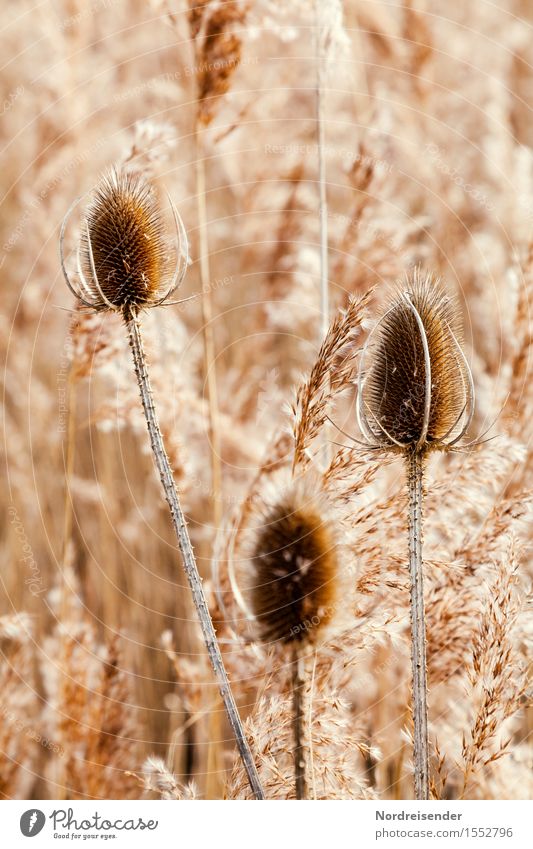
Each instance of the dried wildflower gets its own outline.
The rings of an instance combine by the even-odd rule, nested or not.
[[[335,603],[337,562],[335,537],[329,524],[324,521],[324,514],[318,501],[305,499],[296,489],[280,500],[266,513],[263,526],[258,533],[253,553],[254,584],[251,596],[252,606],[263,641],[279,641],[286,644],[294,642],[298,643],[316,640],[321,628],[331,617]]]
[[[306,492],[306,488],[297,484],[269,510],[265,513],[263,526],[258,532],[253,551],[253,585],[251,589],[251,606],[258,624],[262,641],[276,641],[292,650],[292,694],[296,799],[304,799],[306,795],[304,725],[303,718],[303,695],[305,688],[305,648],[315,642],[322,629],[331,619],[335,610],[337,583],[337,556],[335,534],[324,516],[324,505]]]
[[[78,289],[72,284],[66,271],[63,253],[63,241],[70,210],[61,228],[60,247],[62,269],[68,286],[84,304],[98,311],[107,309],[120,312],[126,325],[143,407],[155,461],[170,510],[187,577],[202,629],[204,639],[232,728],[256,798],[264,798],[255,767],[231,690],[200,578],[186,523],[168,458],[154,404],[138,314],[144,309],[162,304],[181,281],[185,273],[186,263],[178,266],[169,286],[163,286],[164,251],[161,218],[150,184],[141,178],[121,172],[105,178],[96,189],[95,198],[86,215],[83,234],[78,250]],[[186,235],[176,210],[172,206],[178,233],[178,252],[180,256],[186,241]]]
[[[411,616],[414,740],[415,794],[418,799],[429,799],[429,762],[428,747],[426,647],[422,560],[423,461],[430,449],[452,450],[466,432],[473,414],[474,392],[471,373],[459,343],[461,329],[455,305],[433,280],[417,271],[397,295],[369,336],[362,353],[358,381],[357,413],[360,427],[370,449],[383,451],[401,452],[406,458],[408,473],[409,508],[409,557],[411,588]]]
[[[413,278],[395,298],[370,335],[362,355],[359,374],[357,411],[362,431],[371,447],[424,453],[431,449],[449,449],[463,437],[472,419],[474,402],[474,393],[471,373],[460,345],[461,331],[456,304],[437,284],[417,271]],[[367,351],[370,362],[365,371]]]
[[[142,310],[164,303],[182,282],[187,266],[187,239],[182,221],[171,201],[178,238],[178,261],[176,269],[170,281],[166,280],[168,260],[162,217],[153,186],[138,175],[125,171],[111,171],[98,185],[85,217],[77,255],[77,286],[72,284],[66,271],[63,255],[63,239],[70,214],[79,201],[72,206],[64,220],[61,232],[61,262],[67,285],[83,304],[97,311],[112,310],[120,312],[126,321],[136,316]]]

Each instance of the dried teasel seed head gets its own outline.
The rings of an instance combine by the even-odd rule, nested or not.
[[[261,527],[257,532],[252,553],[253,583],[250,589],[251,607],[257,621],[260,637],[264,641],[279,641],[284,644],[301,644],[315,641],[322,628],[331,620],[335,610],[337,583],[337,545],[331,524],[324,516],[324,510],[320,500],[307,495],[301,490],[295,488],[266,510]]]
[[[173,277],[169,273],[169,254],[161,210],[153,185],[140,175],[125,171],[113,170],[99,182],[83,219],[77,254],[77,284],[73,285],[66,271],[63,252],[63,243],[66,224],[76,202],[67,213],[61,231],[60,247],[63,272],[70,288],[84,304],[98,310],[113,310],[121,312],[127,321],[144,309],[163,303],[181,282],[186,268],[187,240],[181,219],[172,205],[178,240],[178,262]]]
[[[357,412],[361,429],[371,448],[424,452],[432,449],[446,450],[458,442],[467,430],[473,414],[474,392],[470,370],[461,347],[462,330],[456,302],[429,276],[416,271],[411,279],[400,285],[389,306],[370,334],[361,356],[358,384]]]

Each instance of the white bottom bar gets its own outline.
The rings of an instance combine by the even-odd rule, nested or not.
[[[185,801],[175,802],[153,801],[106,801],[99,802],[2,801],[2,845],[8,848],[22,846],[48,847],[75,844],[124,847],[155,846],[159,849],[190,847],[229,849],[293,849],[321,847],[325,849],[367,849],[371,847],[405,847],[427,849],[433,847],[511,847],[515,849],[529,849],[533,844],[531,833],[533,801],[427,802],[369,802],[365,801],[297,802]]]

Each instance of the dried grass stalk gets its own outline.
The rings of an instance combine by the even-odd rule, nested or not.
[[[216,368],[216,354],[213,327],[213,312],[208,237],[206,190],[205,145],[205,128],[213,120],[217,102],[229,89],[232,76],[239,64],[241,55],[241,39],[234,30],[245,23],[246,6],[238,1],[222,3],[209,2],[199,3],[194,0],[189,5],[189,26],[195,54],[197,101],[194,132],[196,189],[198,217],[199,251],[205,373],[209,408],[209,434],[211,454],[213,518],[215,527],[220,527],[222,516],[221,510],[222,496],[222,470],[220,424]]]

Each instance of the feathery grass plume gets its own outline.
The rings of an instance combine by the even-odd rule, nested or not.
[[[72,282],[66,270],[64,255],[64,238],[66,225],[75,203],[68,212],[61,227],[60,242],[61,266],[68,286],[84,305],[95,310],[117,311],[122,317],[127,329],[144,412],[156,465],[159,472],[206,645],[233,732],[256,798],[263,799],[263,793],[230,686],[208,608],[184,516],[164,444],[154,404],[141,332],[140,312],[165,302],[182,281],[187,267],[187,237],[179,215],[171,202],[178,239],[176,268],[169,282],[165,272],[167,249],[161,212],[152,185],[140,176],[115,171],[103,179],[97,188],[84,220],[82,236],[77,253],[77,286]]]
[[[162,800],[190,800],[198,798],[198,792],[196,786],[193,781],[183,787],[178,783],[175,776],[168,768],[164,760],[155,756],[150,756],[144,762],[141,776],[132,773],[146,792],[157,793]]]
[[[337,597],[337,545],[333,528],[328,522],[323,501],[310,493],[308,488],[299,481],[263,513],[262,526],[257,532],[252,552],[253,584],[250,588],[250,603],[257,623],[259,638],[266,643],[277,643],[277,647],[291,655],[292,669],[292,695],[295,787],[297,800],[306,798],[306,750],[304,726],[305,652],[317,639],[334,614]]]
[[[360,427],[369,448],[376,451],[400,453],[405,457],[408,475],[409,510],[409,561],[411,588],[411,617],[414,741],[415,796],[419,799],[429,799],[429,762],[428,749],[426,646],[423,587],[422,542],[423,467],[426,456],[431,450],[452,450],[465,434],[473,415],[474,391],[470,369],[460,346],[461,330],[458,312],[454,302],[433,279],[417,270],[397,291],[389,307],[370,333],[362,353],[358,381],[357,414]]]
[[[345,310],[339,311],[330,326],[307,380],[298,387],[292,410],[294,447],[293,458],[293,473],[297,467],[304,468],[309,461],[308,453],[311,444],[320,432],[327,419],[329,406],[335,397],[351,386],[356,373],[356,352],[354,340],[361,328],[367,307],[372,294],[371,290],[360,297],[351,298]]]
[[[209,125],[215,116],[215,107],[220,98],[228,92],[232,77],[241,60],[242,41],[235,29],[244,27],[247,9],[247,5],[239,0],[221,3],[209,1],[200,3],[195,0],[189,0],[189,23],[192,40],[196,41],[198,99],[199,119],[202,125]]]
[[[516,636],[520,616],[526,614],[517,592],[517,579],[522,551],[517,541],[511,538],[508,543],[507,551],[497,565],[496,573],[487,589],[483,613],[470,648],[471,657],[467,667],[468,684],[471,697],[468,702],[472,712],[470,727],[467,734],[463,734],[462,755],[463,784],[460,798],[464,798],[469,783],[474,779],[481,768],[494,763],[507,753],[511,738],[505,734],[504,722],[524,706],[527,695],[528,673],[527,664],[518,652]]]
[[[34,698],[36,684],[32,647],[34,643],[34,623],[27,613],[0,616],[0,687],[1,691],[0,712],[0,798],[30,798],[34,781],[40,767],[40,747],[35,743],[40,742],[44,754],[45,748],[53,751],[54,742],[41,733],[41,721]]]

